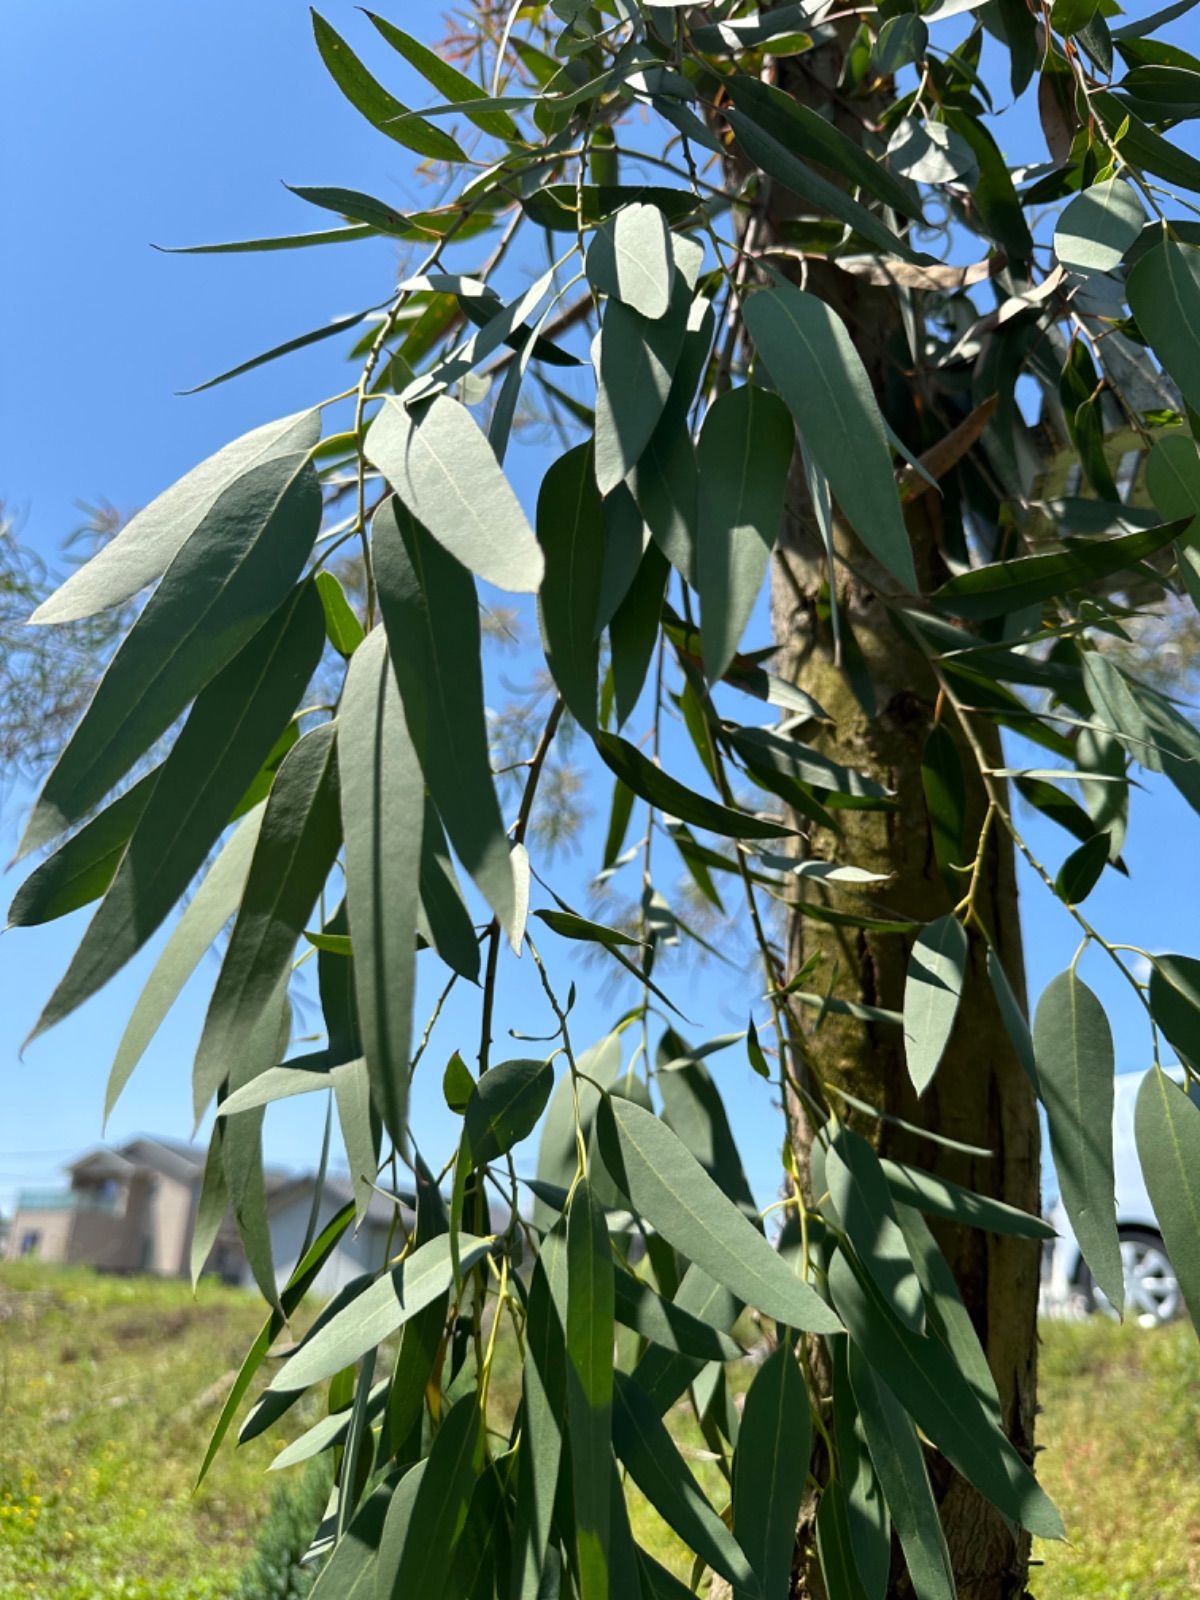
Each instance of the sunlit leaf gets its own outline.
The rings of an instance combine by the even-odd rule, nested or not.
[[[1158,1067],[1145,1075],[1138,1094],[1135,1116],[1135,1135],[1139,1158],[1155,1215],[1162,1230],[1163,1241],[1195,1327],[1200,1328],[1200,1109],[1193,1084],[1182,1089]]]
[[[964,987],[968,954],[968,939],[964,927],[953,914],[946,914],[923,929],[910,951],[904,994],[905,1051],[909,1074],[918,1094],[922,1094],[933,1079],[950,1039]]]
[[[1048,1117],[1051,1147],[1062,1200],[1084,1257],[1100,1287],[1119,1311],[1124,1302],[1124,1273],[1117,1232],[1113,1163],[1114,1051],[1110,1026],[1100,1001],[1071,969],[1052,980],[1040,998],[1034,1018],[1033,1037],[1040,1096]]]

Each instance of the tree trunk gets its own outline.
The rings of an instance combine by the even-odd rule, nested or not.
[[[880,599],[889,582],[850,533],[836,530],[851,565],[839,567],[837,600],[841,617],[849,623],[875,703],[864,708],[849,671],[837,663],[821,591],[829,576],[828,562],[798,473],[772,578],[777,671],[812,694],[836,721],[833,729],[813,741],[831,756],[896,791],[891,812],[839,810],[836,835],[801,822],[808,851],[890,876],[879,897],[894,912],[924,924],[950,910],[955,901],[935,862],[920,772],[924,743],[937,717],[963,743],[949,707],[941,707],[929,663],[895,630]],[[837,1111],[885,1156],[911,1163],[1031,1212],[1039,1210],[1040,1133],[1033,1093],[1005,1033],[986,971],[984,942],[975,931],[958,1023],[933,1083],[918,1103],[907,1074],[901,1030],[827,1015],[807,1042],[820,1078],[896,1116],[993,1152],[989,1159],[964,1155],[838,1104]],[[1023,1458],[1033,1461],[1039,1249],[1036,1243],[935,1222],[934,1231],[951,1265],[996,1379],[1006,1431]],[[913,367],[895,290],[869,285],[827,262],[808,261],[806,285],[838,310],[850,330],[888,421],[913,450],[923,449],[922,418],[940,416],[935,374]],[[931,1471],[962,1600],[1013,1600],[1026,1594],[1030,1547],[943,1460],[933,1458]],[[841,927],[792,914],[787,933],[789,974],[816,952],[823,958],[811,988],[899,1012],[911,939],[902,935]],[[1016,992],[1025,995],[1013,847],[997,825],[991,831],[975,904]],[[782,64],[781,85],[861,137],[859,117],[846,120],[834,90],[839,52],[824,49]],[[947,576],[940,553],[939,496],[929,493],[914,502],[907,514],[919,581],[926,592]],[[972,757],[962,744],[968,783],[967,860],[973,858],[986,803]],[[759,244],[776,239],[790,197],[775,191],[759,221]],[[908,1600],[912,1593],[896,1548],[888,1600]],[[793,1107],[801,1171],[807,1173],[807,1122],[799,1105]],[[837,908],[863,907],[860,897],[805,890]],[[996,730],[980,722],[974,732],[985,747],[1000,752]],[[799,1577],[798,1595],[820,1594],[819,1579]]]

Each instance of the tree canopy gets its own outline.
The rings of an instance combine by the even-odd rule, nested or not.
[[[1191,0],[1128,22],[1111,0],[940,0],[917,8],[555,1],[476,10],[473,31],[439,53],[370,12],[353,44],[314,12],[315,47],[352,108],[438,176],[439,198],[412,214],[349,188],[297,187],[320,216],[307,234],[192,247],[211,254],[398,241],[404,270],[376,303],[237,364],[203,389],[328,337],[352,347],[354,382],[228,444],[143,509],[32,614],[39,626],[127,620],[119,646],[31,809],[20,853],[53,848],[18,893],[9,922],[37,924],[94,902],[96,912],[33,1031],[38,1035],[97,993],[187,900],[116,1048],[110,1107],[187,978],[230,924],[193,1068],[195,1113],[218,1104],[192,1252],[197,1274],[230,1206],[269,1312],[223,1407],[206,1466],[337,1241],[380,1194],[395,1207],[389,1261],[327,1304],[257,1397],[241,1436],[267,1430],[312,1386],[328,1386],[332,1412],[289,1455],[337,1450],[338,1490],[314,1541],[319,1597],[671,1597],[687,1589],[634,1539],[623,1489],[632,1482],[707,1570],[748,1600],[784,1600],[795,1565],[836,1600],[888,1593],[892,1537],[919,1600],[956,1592],[934,1488],[949,1469],[1027,1534],[1060,1538],[1062,1520],[1006,1432],[980,1337],[926,1217],[1036,1243],[1051,1232],[1039,1216],[879,1154],[857,1119],[883,1113],[824,1080],[812,1038],[829,1017],[899,1034],[915,1096],[934,1084],[959,1017],[968,961],[984,956],[1008,1037],[1046,1114],[1064,1203],[1096,1283],[1118,1308],[1124,1291],[1113,1194],[1111,1033],[1101,1003],[1076,972],[1085,948],[1105,951],[1144,1007],[1151,1071],[1137,1103],[1137,1139],[1149,1187],[1193,1319],[1200,1288],[1200,961],[1156,953],[1144,982],[1118,930],[1093,926],[1086,900],[1121,860],[1135,769],[1162,773],[1200,809],[1200,735],[1183,705],[1121,648],[1146,618],[1200,599],[1200,223],[1200,165],[1175,130],[1200,113],[1200,61],[1161,35]],[[812,628],[859,704],[875,708],[858,607],[862,593],[931,687],[921,826],[948,892],[945,914],[919,922],[889,904],[888,876],[832,849],[855,813],[895,811],[894,787],[828,752],[831,712],[747,636],[769,569],[797,583],[783,526],[802,524],[822,577]],[[272,1261],[260,1136],[272,1101],[326,1090],[356,1189],[281,1286]],[[562,895],[530,819],[568,730],[611,797],[600,873],[636,880],[634,916],[611,926]],[[709,904],[739,906],[758,955],[744,982],[745,1034],[692,1043],[658,958],[669,943],[706,940],[668,886],[666,859]],[[984,910],[989,841],[1009,840],[1076,923],[1079,948],[1027,1017]],[[548,689],[539,726],[522,723],[513,820],[486,708],[481,601],[535,605]],[[774,909],[904,941],[908,976],[896,1007],[840,999],[817,958],[789,968]],[[763,1213],[742,1169],[710,1056],[737,1048],[779,1094],[780,1198]],[[534,966],[555,1026],[521,1058],[496,1059],[495,996],[517,958]],[[632,981],[634,997],[598,1041],[574,1036],[570,949],[580,943]],[[439,1074],[462,1131],[454,1150],[425,1151],[408,1100],[415,1072]],[[1048,159],[1012,171],[994,132],[1001,107],[1034,87]],[[512,486],[523,419],[551,417],[561,440],[530,504]],[[663,1418],[686,1393],[728,1492],[708,1497]],[[479,1050],[439,1061],[437,1023],[447,992],[475,986]],[[326,1043],[293,1054],[289,984],[314,962]],[[1022,835],[1015,793],[1072,835],[1070,855],[1051,872]],[[750,1311],[770,1348],[738,1411],[725,1380]],[[524,1356],[519,1410],[502,1416],[489,1388],[500,1340]],[[436,967],[442,999],[421,1015],[416,977]],[[661,734],[668,714],[686,730],[688,763]],[[935,1151],[954,1129],[910,1126]],[[1038,759],[1007,766],[999,736]]]

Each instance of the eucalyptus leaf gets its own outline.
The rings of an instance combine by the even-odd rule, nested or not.
[[[904,995],[904,1026],[906,1058],[910,1077],[918,1094],[922,1094],[932,1081],[951,1037],[965,982],[969,945],[965,928],[951,912],[922,929],[910,952]]]
[[[1111,1303],[1120,1311],[1124,1301],[1124,1273],[1117,1232],[1113,1161],[1114,1053],[1110,1026],[1100,1001],[1071,969],[1052,980],[1040,998],[1034,1019],[1033,1038],[1040,1094],[1048,1118],[1051,1147],[1062,1200],[1088,1266]]]
[[[1146,1074],[1138,1093],[1135,1115],[1135,1135],[1139,1158],[1156,1218],[1162,1230],[1163,1240],[1194,1326],[1200,1327],[1200,1109],[1193,1085],[1182,1089],[1158,1067]]]

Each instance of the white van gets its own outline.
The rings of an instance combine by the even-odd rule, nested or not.
[[[1134,1117],[1136,1100],[1145,1072],[1122,1074],[1115,1079],[1114,1126],[1114,1167],[1117,1221],[1125,1270],[1126,1317],[1147,1328],[1167,1322],[1184,1313],[1182,1297],[1154,1215],[1135,1146]],[[1084,1261],[1060,1200],[1055,1202],[1048,1216],[1059,1237],[1048,1246],[1044,1257],[1040,1309],[1045,1316],[1075,1319],[1097,1312],[1113,1316],[1113,1310]],[[1179,1067],[1165,1069],[1176,1082],[1184,1083],[1185,1075]],[[1200,1105],[1200,1087],[1193,1083],[1188,1092]]]

